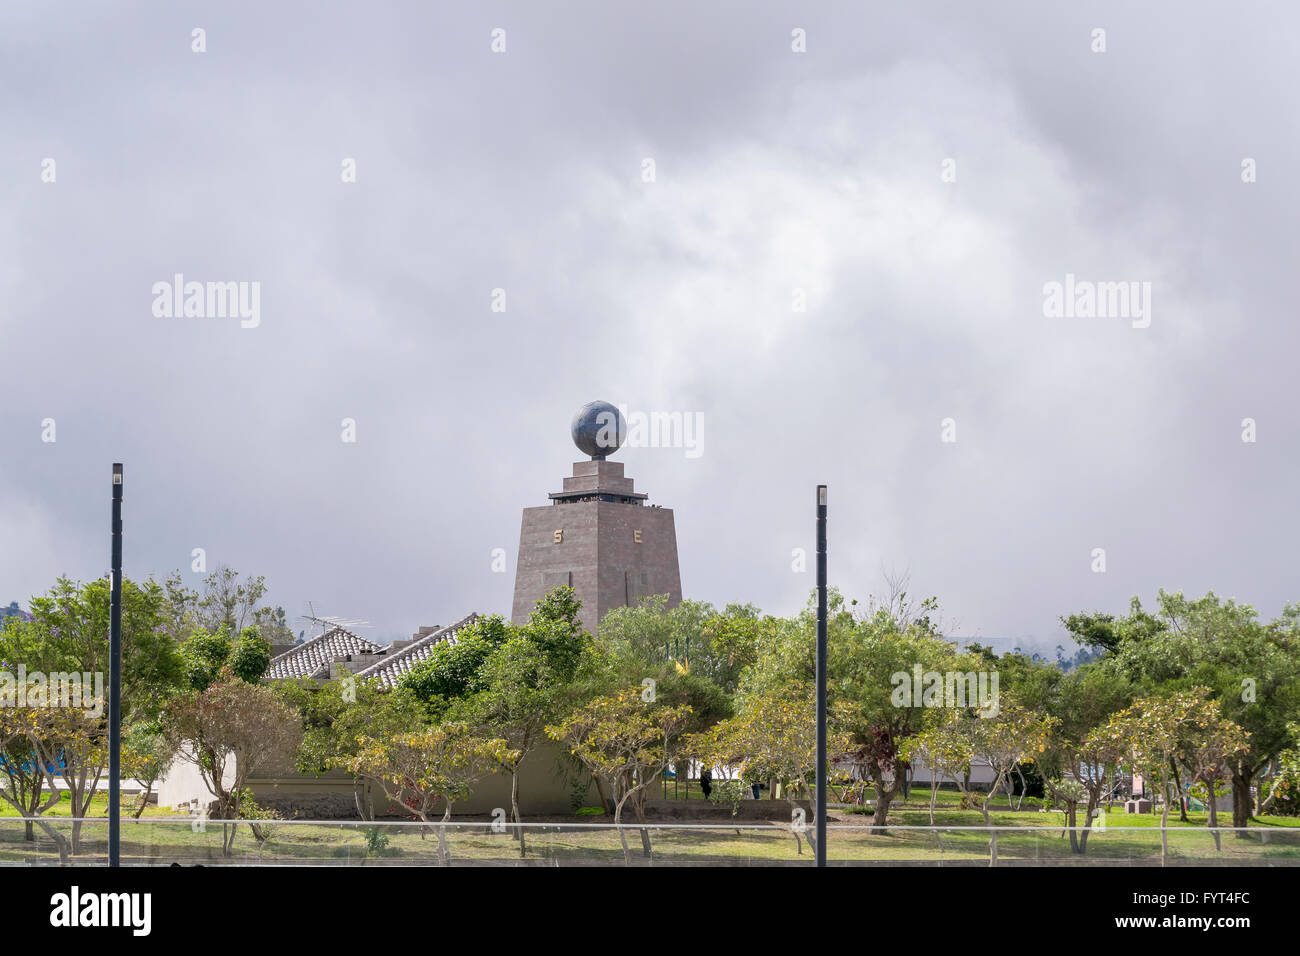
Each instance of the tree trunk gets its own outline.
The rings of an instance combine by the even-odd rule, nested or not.
[[[639,823],[645,824],[644,791],[632,798],[634,813]],[[647,859],[652,858],[652,849],[649,829],[643,826],[640,830],[643,854]]]
[[[74,815],[71,828],[71,846],[73,854],[79,854],[81,851],[81,832],[83,824],[82,815],[78,812],[77,807],[78,803],[77,796],[74,791],[72,802],[72,811]]]
[[[1187,815],[1187,801],[1183,799],[1183,793],[1182,786],[1176,763],[1171,758],[1171,764],[1175,788],[1175,792],[1179,795],[1180,808],[1179,806],[1180,822],[1187,823],[1189,822]]]
[[[61,866],[71,866],[71,848],[69,839],[50,824],[38,819],[38,824],[55,843],[59,854]]]
[[[145,791],[142,793],[139,805],[134,814],[133,819],[139,820],[148,804],[149,797],[152,793],[153,781],[149,781]]]
[[[1071,849],[1071,853],[1078,854],[1082,852],[1079,845],[1079,838],[1077,828],[1077,801],[1070,800],[1066,800],[1066,808],[1067,828],[1069,833]]]
[[[224,821],[234,819],[237,814],[237,808],[231,795],[218,788],[216,807],[216,815]],[[233,844],[237,830],[237,826],[233,827],[223,821],[223,856],[228,857],[232,856]]]
[[[882,782],[883,773],[879,773],[873,777],[876,793],[876,805],[874,809],[872,821],[873,827],[882,827],[886,826],[889,807],[893,799],[897,795],[899,784],[899,774],[895,772],[891,785],[886,789]]]
[[[994,790],[992,788],[984,801],[983,810],[984,820],[990,836],[990,860],[989,867],[996,867],[998,864],[997,841],[997,831],[992,826],[989,811],[989,803],[992,799]]]
[[[1222,852],[1221,838],[1221,834],[1218,829],[1217,810],[1216,801],[1214,795],[1216,780],[1210,780],[1206,783],[1208,794],[1208,825],[1211,829],[1215,842],[1217,852]]]
[[[84,766],[76,771],[74,778],[69,780],[71,807],[75,818],[72,829],[72,845],[74,854],[81,852],[83,820],[88,812],[90,803],[97,789],[102,773],[102,769]]]
[[[601,803],[603,808],[606,813],[615,813],[615,803],[607,793],[604,783],[601,777],[597,776],[593,776],[593,780],[596,786]]]
[[[440,824],[436,830],[438,841],[438,852],[440,864],[444,866],[450,866],[451,856],[446,834],[446,823],[450,820],[452,803],[447,799],[445,811]]]
[[[872,823],[873,827],[884,827],[887,822],[888,810],[895,792],[892,788],[885,791],[877,785],[876,792],[876,805],[873,810]]]
[[[1080,837],[1080,843],[1078,851],[1080,855],[1086,854],[1086,846],[1092,827],[1092,822],[1095,816],[1099,801],[1099,794],[1090,791],[1086,806],[1085,821],[1085,825]]]
[[[370,822],[374,821],[373,803],[370,797],[368,782],[360,778],[354,778],[354,799],[360,820]]]
[[[521,825],[521,818],[518,799],[519,795],[519,779],[518,766],[512,770],[511,796],[512,819],[515,824],[515,837],[519,843],[519,855],[522,860],[526,855],[526,837],[524,829]]]
[[[1238,829],[1235,834],[1236,838],[1243,839],[1248,835],[1244,832],[1253,813],[1253,802],[1250,790],[1251,776],[1241,762],[1233,766],[1232,782],[1233,802],[1233,827]]]
[[[1170,796],[1169,787],[1167,779],[1162,779],[1162,791],[1164,795],[1161,824],[1161,835],[1162,839],[1161,844],[1162,851],[1161,856],[1161,866],[1163,867],[1167,864],[1168,841],[1167,835],[1168,831],[1167,825],[1170,807]]]
[[[21,815],[28,817],[35,816],[43,810],[40,806],[41,802],[40,797],[43,785],[43,778],[39,776],[33,781],[30,807],[24,810],[20,808]],[[25,824],[25,841],[30,842],[35,842],[34,823],[28,819]],[[18,788],[14,787],[12,792],[18,792]]]
[[[629,845],[627,841],[626,834],[621,824],[621,816],[624,803],[626,797],[618,801],[614,808],[614,824],[618,833],[624,856],[624,861],[626,866],[630,866],[632,862],[631,854]]]

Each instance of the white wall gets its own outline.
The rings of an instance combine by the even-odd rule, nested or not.
[[[186,806],[194,799],[198,800],[201,807],[216,799],[203,781],[198,768],[192,760],[186,758],[184,754],[189,752],[187,748],[182,748],[183,753],[176,758],[166,777],[157,782],[158,807],[162,809]],[[223,783],[228,786],[233,785],[234,779],[234,767],[233,760],[227,762]]]

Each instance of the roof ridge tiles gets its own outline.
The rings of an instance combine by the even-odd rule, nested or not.
[[[337,625],[272,659],[268,666],[267,675],[270,679],[313,677],[329,666],[335,658],[329,649],[329,644],[334,641],[341,641],[354,646],[342,648],[340,656],[356,653],[372,653],[380,648],[378,644]],[[313,660],[318,654],[321,660]]]
[[[478,612],[472,612],[459,620],[436,630],[403,648],[395,654],[388,656],[354,674],[359,679],[377,678],[387,686],[391,686],[399,676],[410,669],[401,665],[412,658],[416,658],[415,664],[424,660],[427,652],[434,646],[454,637],[456,633],[475,622],[479,617]],[[389,672],[398,671],[395,677]]]

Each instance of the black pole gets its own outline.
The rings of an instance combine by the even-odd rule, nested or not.
[[[109,867],[120,867],[121,709],[120,705],[122,644],[121,633],[122,589],[122,525],[123,467],[121,463],[113,463],[112,492],[111,556],[112,566],[110,624],[109,795]]]
[[[816,673],[816,755],[817,761],[816,784],[816,866],[826,867],[826,779],[828,763],[827,744],[827,551],[826,527],[827,507],[827,485],[818,485],[817,490],[817,617]]]

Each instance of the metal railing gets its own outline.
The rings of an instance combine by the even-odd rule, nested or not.
[[[693,824],[678,823],[546,822],[515,824],[504,822],[225,821],[192,817],[150,817],[122,821],[121,865],[522,865],[526,866],[649,865],[813,865],[812,826],[749,822]],[[884,826],[829,823],[826,847],[829,865],[1036,866],[1300,866],[1300,829],[1260,825],[1238,830],[1197,826],[1113,826],[1088,830],[1084,852],[1074,852],[1066,826]],[[107,819],[0,817],[0,865],[107,865]],[[1083,827],[1074,833],[1082,842]]]

